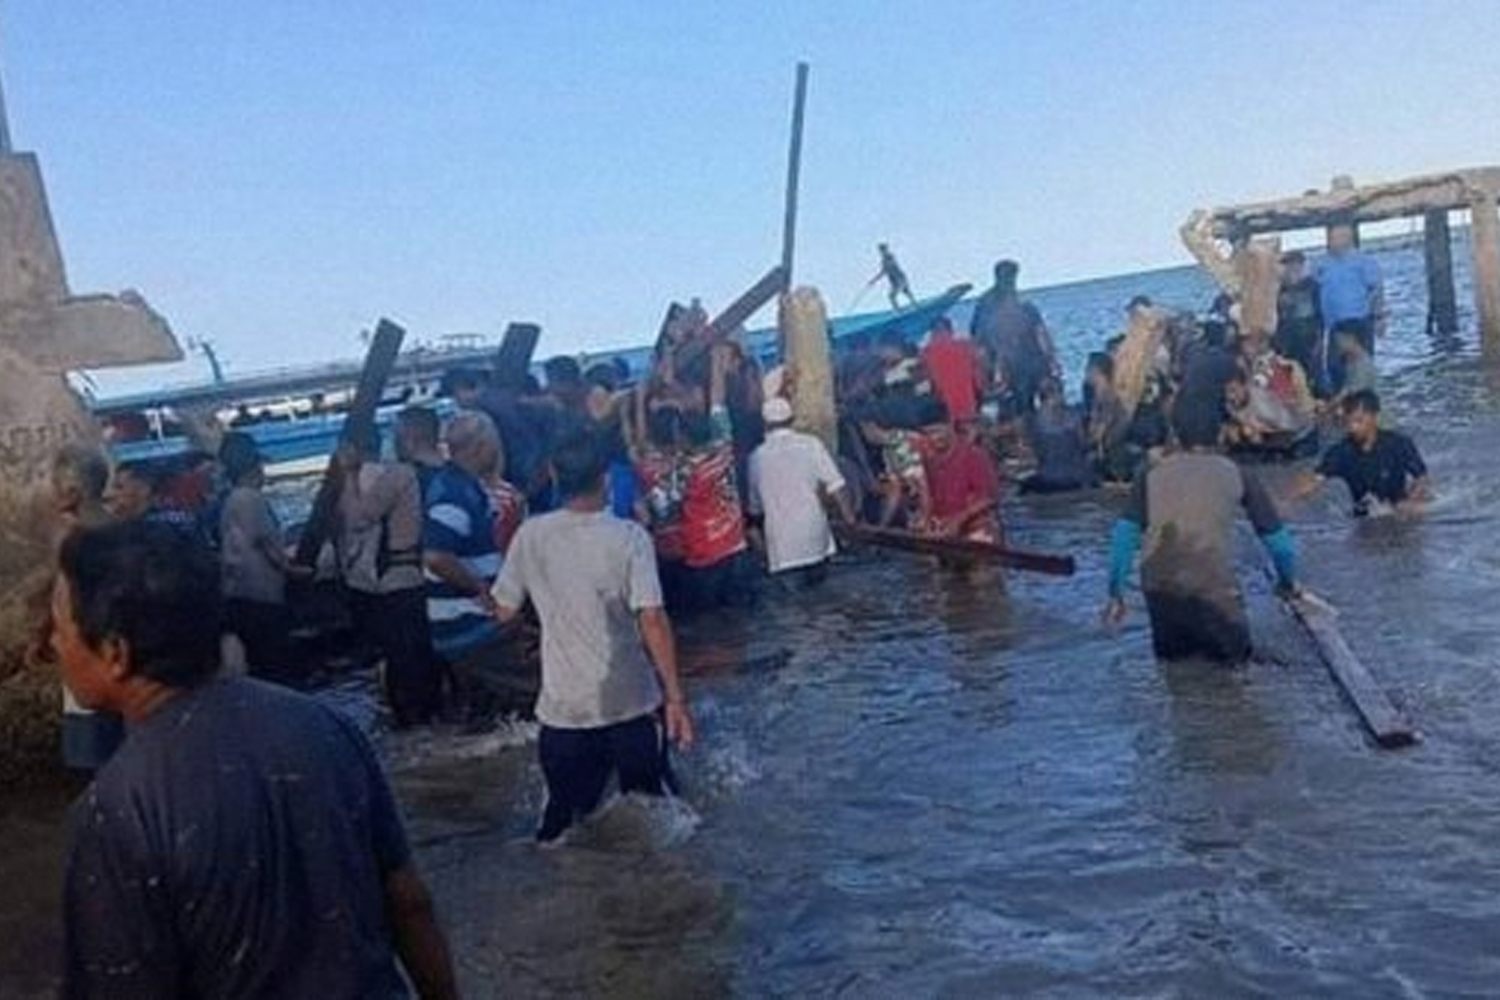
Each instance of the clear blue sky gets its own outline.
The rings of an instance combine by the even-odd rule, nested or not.
[[[892,241],[921,294],[984,276],[997,256],[1016,256],[1033,286],[1185,261],[1174,230],[1194,206],[1295,193],[1346,172],[1367,180],[1500,160],[1493,2],[1134,2],[719,3],[460,0],[108,0],[8,0],[0,11],[0,63],[16,146],[40,153],[75,292],[140,288],[182,335],[213,338],[233,371],[353,354],[359,329],[386,313],[425,338],[453,331],[499,332],[513,318],[542,322],[547,353],[641,342],[651,335],[667,300],[700,294],[711,307],[725,302],[777,260],[791,81],[796,60],[812,62],[798,279],[822,287],[833,311],[847,308],[874,267],[873,244]]]

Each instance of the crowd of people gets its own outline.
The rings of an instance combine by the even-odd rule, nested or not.
[[[448,379],[456,411],[409,405],[397,415],[388,448],[373,429],[344,435],[331,467],[337,501],[330,543],[316,565],[298,565],[266,493],[265,464],[250,435],[230,429],[212,461],[196,459],[168,476],[157,463],[109,464],[88,448],[63,448],[53,469],[59,546],[49,640],[67,691],[64,753],[70,764],[99,772],[72,834],[67,875],[69,991],[164,996],[228,975],[246,993],[392,995],[399,963],[426,996],[453,995],[452,964],[384,776],[362,733],[331,711],[284,689],[302,684],[287,588],[321,575],[338,579],[355,632],[379,659],[393,725],[418,727],[445,717],[484,718],[518,691],[540,724],[538,754],[548,793],[536,837],[551,844],[597,808],[612,778],[623,792],[665,795],[676,787],[665,748],[694,741],[694,723],[678,668],[672,620],[824,585],[841,521],[1002,545],[1003,468],[1031,466],[1019,488],[1044,494],[1130,483],[1113,541],[1106,620],[1119,622],[1137,556],[1157,654],[1240,662],[1250,654],[1249,628],[1232,558],[1231,525],[1242,511],[1266,546],[1284,593],[1299,593],[1295,551],[1277,504],[1234,452],[1300,456],[1321,414],[1341,413],[1348,432],[1297,484],[1303,497],[1334,477],[1346,483],[1358,514],[1415,510],[1427,495],[1427,471],[1411,439],[1380,427],[1371,356],[1383,315],[1378,270],[1337,232],[1316,279],[1288,254],[1278,330],[1241,329],[1238,306],[1221,301],[1205,320],[1160,310],[1143,297],[1128,303],[1126,332],[1088,360],[1081,408],[1069,405],[1056,349],[1040,311],[1018,294],[1018,265],[1002,260],[963,337],[941,317],[920,346],[896,336],[854,342],[838,357],[836,442],[799,430],[799,372],[789,366],[763,371],[735,340],[716,336],[700,307],[673,313],[647,372],[557,357],[543,365],[544,381],[464,370]],[[296,870],[234,876],[245,858],[293,858]]]

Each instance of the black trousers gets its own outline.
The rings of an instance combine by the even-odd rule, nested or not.
[[[599,806],[611,776],[616,776],[620,794],[638,793],[660,797],[673,789],[664,730],[658,716],[653,713],[608,726],[588,729],[563,729],[543,725],[539,737],[539,757],[547,788],[547,800],[537,838],[541,842],[553,841],[576,822],[586,818]]]
[[[362,637],[374,647],[385,660],[385,692],[397,727],[429,723],[437,711],[440,693],[440,675],[431,642],[424,587],[416,587],[385,594],[373,594],[351,591],[351,608],[356,628]]]
[[[1236,665],[1249,661],[1252,649],[1249,627],[1244,614],[1228,615],[1220,606],[1202,598],[1148,591],[1145,596],[1152,632],[1154,652],[1159,659],[1169,661],[1197,658]]]
[[[289,609],[284,603],[273,603],[229,597],[225,603],[226,630],[238,637],[245,650],[246,664],[251,675],[261,679],[283,684],[293,684],[300,673],[293,665],[290,638],[292,621]]]

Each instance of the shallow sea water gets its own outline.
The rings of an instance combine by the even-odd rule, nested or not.
[[[677,759],[685,793],[681,803],[615,802],[565,849],[540,851],[528,840],[542,798],[532,733],[524,726],[481,737],[442,733],[382,740],[471,997],[995,997],[1482,996],[1500,993],[1500,689],[1497,672],[1500,482],[1491,469],[1500,429],[1500,381],[1451,343],[1421,336],[1409,254],[1389,256],[1399,320],[1383,376],[1393,423],[1415,432],[1443,497],[1424,523],[1351,523],[1338,492],[1290,511],[1307,585],[1339,607],[1345,637],[1424,733],[1419,747],[1387,752],[1374,748],[1304,636],[1273,599],[1254,540],[1244,531],[1241,559],[1259,653],[1244,670],[1155,663],[1138,599],[1120,636],[1098,626],[1114,500],[1106,495],[1007,504],[1015,544],[1078,555],[1079,573],[1067,581],[986,570],[961,575],[901,553],[846,556],[824,589],[803,599],[770,598],[754,616],[694,622],[683,630],[701,745]],[[0,858],[0,995],[43,994],[51,976],[38,957],[56,942],[45,901],[55,870],[57,798],[0,804],[8,856]],[[324,696],[368,714],[368,683],[355,680]],[[1091,291],[1102,311],[1130,281]],[[1290,470],[1265,469],[1272,490],[1284,489]]]

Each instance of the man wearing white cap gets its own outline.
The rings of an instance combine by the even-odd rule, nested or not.
[[[768,431],[765,441],[751,456],[749,466],[749,509],[752,517],[762,517],[769,569],[772,574],[796,576],[807,585],[816,585],[826,574],[827,560],[837,551],[824,504],[833,498],[844,521],[854,521],[853,507],[844,478],[821,439],[793,429],[794,411],[787,399],[776,397],[766,400],[761,411]]]

